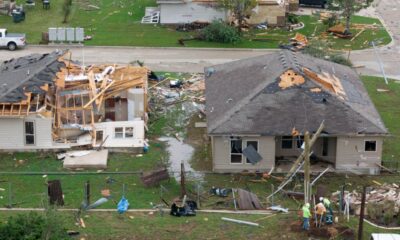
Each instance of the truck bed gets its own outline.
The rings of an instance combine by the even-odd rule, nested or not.
[[[12,38],[25,37],[25,34],[17,33],[7,33],[5,37],[8,38],[6,37]]]

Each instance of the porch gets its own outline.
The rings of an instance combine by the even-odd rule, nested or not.
[[[304,146],[304,140],[303,136],[276,136],[275,153],[275,172],[288,172],[298,157],[302,153]],[[310,162],[311,172],[321,172],[330,167],[333,171],[336,167],[337,137],[326,137],[324,136],[317,139],[317,140],[312,147],[311,150]]]

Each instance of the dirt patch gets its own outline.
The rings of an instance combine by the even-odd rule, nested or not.
[[[333,225],[323,226],[319,228],[315,227],[315,226],[312,221],[310,224],[310,229],[308,232],[309,236],[311,236],[325,239],[329,239],[336,238],[340,236],[341,239],[354,239],[355,234],[353,230],[347,227],[343,226]],[[302,228],[302,221],[295,221],[290,224],[290,230],[293,232],[305,232]]]

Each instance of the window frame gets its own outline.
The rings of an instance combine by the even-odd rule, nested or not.
[[[114,127],[114,138],[117,139],[124,139],[124,127]],[[120,134],[121,134],[121,137],[117,137],[117,133]],[[122,130],[121,131],[121,132],[119,131],[117,132],[117,128]]]
[[[235,165],[242,164],[243,164],[243,141],[242,139],[232,138],[234,139],[230,139],[229,151],[230,161],[229,159],[230,163],[231,164]],[[242,152],[238,153],[232,153],[232,142],[235,141],[240,141],[241,143],[241,147],[240,151]],[[239,162],[232,162],[232,155],[236,156],[240,156],[241,161]]]
[[[36,144],[36,132],[35,121],[31,120],[25,120],[24,123],[24,145],[29,146],[35,146]],[[33,133],[27,133],[27,129],[26,124],[28,123],[32,123]],[[27,143],[27,136],[33,136],[33,143],[31,144],[32,143]]]
[[[293,144],[294,140],[292,136],[281,136],[281,149],[286,149],[284,150],[293,149]],[[285,142],[288,142],[289,140],[291,144],[290,148],[287,148],[283,146],[284,141]]]
[[[255,142],[257,143],[257,147],[256,150],[258,154],[259,152],[259,140],[247,140],[246,139],[245,144],[246,149],[249,145],[248,146],[248,142]],[[249,159],[242,154],[244,156],[245,160],[245,162],[243,163],[248,164],[253,164],[249,161],[247,160]]]
[[[133,139],[134,137],[134,127],[124,127],[124,139]],[[132,129],[131,134],[131,136],[127,137],[127,128],[131,128]]]
[[[377,152],[377,140],[364,140],[364,152]],[[374,142],[375,144],[375,149],[373,150],[366,150],[366,146],[367,142]]]

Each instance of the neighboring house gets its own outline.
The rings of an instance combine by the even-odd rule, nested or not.
[[[284,50],[270,54],[206,68],[206,105],[208,134],[211,138],[212,146],[213,170],[217,172],[236,172],[245,170],[256,171],[264,171],[273,168],[283,171],[300,155],[305,131],[315,133],[323,120],[325,126],[322,133],[312,148],[312,158],[326,163],[338,170],[351,170],[374,174],[379,172],[381,160],[383,139],[388,133],[378,113],[370,99],[358,75],[349,67]]]
[[[197,22],[211,22],[214,20],[226,20],[227,16],[226,11],[218,6],[217,2],[213,0],[156,0],[159,6],[160,12],[160,24],[179,24]]]
[[[228,12],[219,6],[218,2],[215,0],[157,0],[160,12],[160,24],[179,24],[196,22],[211,22],[214,20],[228,20],[229,16]],[[249,24],[258,24],[267,22],[269,26],[285,26],[286,12],[288,8],[283,0],[259,0],[258,6],[253,9],[252,14],[249,20]]]
[[[116,150],[142,150],[145,144],[144,135],[145,130],[147,82],[148,69],[143,67],[104,65],[83,67],[67,60],[66,52],[56,51],[49,54],[36,54],[7,61],[0,65],[0,150],[6,150],[25,151],[32,150],[68,149],[75,146],[102,146]]]

